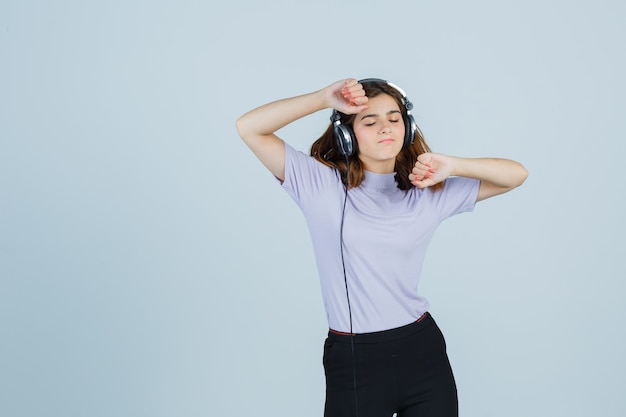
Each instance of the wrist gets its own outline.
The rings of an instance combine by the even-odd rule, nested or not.
[[[449,162],[448,161],[449,171],[449,176],[465,176],[466,171],[466,162],[467,164],[466,158],[459,157],[453,156],[448,156]]]

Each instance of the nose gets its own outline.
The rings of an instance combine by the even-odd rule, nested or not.
[[[391,132],[391,126],[390,122],[386,121],[382,123],[382,125],[380,131],[381,134],[385,134]]]

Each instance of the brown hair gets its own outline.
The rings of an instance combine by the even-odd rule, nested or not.
[[[345,185],[347,172],[346,157],[337,150],[334,133],[334,128],[332,121],[325,132],[311,146],[310,155],[320,162],[339,171]],[[419,128],[417,129],[413,144],[402,149],[396,157],[395,168],[396,174],[395,178],[399,189],[407,191],[413,187],[408,177],[419,155],[430,151]],[[362,84],[368,98],[372,98],[382,94],[387,94],[395,99],[404,117],[406,116],[406,108],[402,102],[402,96],[400,92],[383,81],[369,81]],[[348,188],[358,187],[364,179],[364,169],[360,159],[352,156],[349,160],[349,168]],[[341,123],[352,126],[356,115],[348,115],[340,113]],[[438,190],[443,187],[443,183],[439,183],[430,188]],[[358,145],[356,139],[353,143],[358,156]]]

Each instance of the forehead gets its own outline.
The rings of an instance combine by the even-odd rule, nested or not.
[[[384,115],[390,112],[395,111],[400,111],[400,107],[398,103],[392,96],[385,94],[380,94],[375,97],[369,99],[367,103],[368,108],[360,113],[357,117],[359,120],[362,116],[369,115]]]

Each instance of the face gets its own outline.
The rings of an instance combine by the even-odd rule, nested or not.
[[[366,170],[377,173],[394,173],[395,159],[402,148],[405,134],[405,127],[399,105],[394,98],[386,94],[380,94],[377,96],[369,99],[366,110],[356,115],[353,125],[353,129],[358,143],[359,151],[358,155]]]

